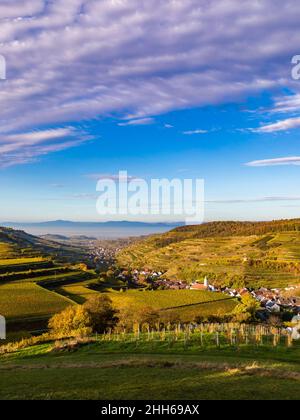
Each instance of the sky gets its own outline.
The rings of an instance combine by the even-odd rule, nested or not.
[[[245,0],[240,8],[240,0],[48,0],[0,0],[0,53],[6,60],[6,80],[0,80],[0,192],[1,196],[0,221],[41,221],[58,219],[89,221],[102,221],[96,210],[97,193],[96,188],[97,179],[108,176],[113,180],[120,170],[127,170],[130,176],[150,180],[154,178],[203,178],[205,182],[205,220],[265,220],[300,217],[300,175],[300,81],[294,78],[292,58],[300,53],[300,3],[296,0]]]

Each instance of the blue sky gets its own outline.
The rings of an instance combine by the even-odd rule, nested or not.
[[[127,170],[131,176],[146,178],[203,178],[205,182],[205,220],[264,220],[299,217],[300,201],[299,173],[300,97],[300,82],[291,78],[291,58],[300,52],[298,22],[300,7],[297,1],[287,1],[285,7],[275,1],[247,2],[241,12],[237,0],[222,0],[218,3],[190,0],[184,2],[155,0],[150,1],[104,0],[100,2],[75,0],[48,2],[36,0],[18,1],[2,2],[0,9],[0,52],[7,60],[7,80],[0,82],[0,104],[3,111],[0,117],[0,176],[1,196],[0,221],[36,221],[60,219],[77,220],[99,220],[96,210],[96,174],[114,176],[120,170]]]

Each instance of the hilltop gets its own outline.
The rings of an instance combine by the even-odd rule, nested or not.
[[[199,225],[178,227],[164,234],[154,235],[121,251],[117,257],[118,265],[123,268],[158,270],[165,272],[165,276],[170,279],[188,281],[201,280],[207,275],[211,281],[220,285],[258,287],[285,287],[291,285],[300,284],[300,219],[264,222],[212,222]]]
[[[29,257],[42,256],[46,254],[50,256],[71,258],[84,257],[85,251],[81,248],[68,245],[62,244],[53,240],[32,235],[20,230],[4,227],[0,227],[0,258],[15,258],[27,256]]]

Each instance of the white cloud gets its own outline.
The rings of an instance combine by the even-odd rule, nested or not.
[[[297,91],[299,85],[292,81],[289,72],[290,59],[299,49],[299,27],[300,3],[296,0],[287,0],[280,8],[274,0],[255,1],[245,0],[241,9],[239,0],[219,0],[215,2],[204,0],[81,0],[2,0],[0,6],[0,54],[5,56],[7,63],[7,80],[0,84],[0,135],[13,135],[17,132],[28,132],[38,128],[44,130],[50,125],[59,127],[89,119],[111,117],[127,120],[138,121],[171,111],[201,106],[232,102],[247,95],[284,86]],[[27,161],[54,148],[41,143],[36,145],[36,150],[14,158],[15,163]],[[69,147],[65,141],[61,147]],[[289,108],[297,106],[290,102]]]
[[[290,129],[299,128],[300,126],[300,117],[296,117],[298,118],[291,118],[279,121],[275,123],[269,124],[261,127],[255,130],[254,131],[262,133],[271,133],[281,131],[285,131]]]
[[[263,202],[284,201],[300,201],[300,196],[267,196],[265,197],[248,198],[242,199],[231,199],[207,200],[206,203],[209,204],[232,204],[253,203]]]
[[[182,133],[185,135],[190,135],[205,134],[209,132],[207,130],[203,130],[197,129],[199,130],[195,130],[185,131]]]
[[[124,122],[117,124],[120,126],[131,126],[146,125],[150,125],[155,123],[155,120],[152,118],[143,118],[141,119],[136,119]]]
[[[257,167],[270,166],[289,165],[300,165],[300,156],[295,156],[297,157],[286,157],[271,159],[257,160],[246,163],[246,166]]]
[[[275,104],[273,111],[276,112],[280,112],[284,113],[291,112],[296,112],[300,110],[300,94],[298,93],[290,95],[281,97],[276,99]]]
[[[0,167],[8,167],[16,164],[33,162],[38,157],[52,152],[61,151],[71,147],[77,146],[86,141],[91,139],[91,137],[82,132],[71,127],[61,128],[35,131],[12,134],[0,135]]]

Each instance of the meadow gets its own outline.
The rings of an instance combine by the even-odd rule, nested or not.
[[[218,349],[214,347],[202,349],[197,346],[184,349],[180,346],[169,349],[167,343],[159,342],[153,348],[153,343],[145,342],[136,347],[136,343],[97,342],[76,347],[72,351],[63,349],[52,343],[43,344],[23,349],[13,354],[0,356],[0,399],[36,399],[127,400],[164,400],[168,399],[183,400],[231,400],[280,399],[284,400],[299,399],[300,391],[300,383],[299,346],[290,348],[252,347]]]

